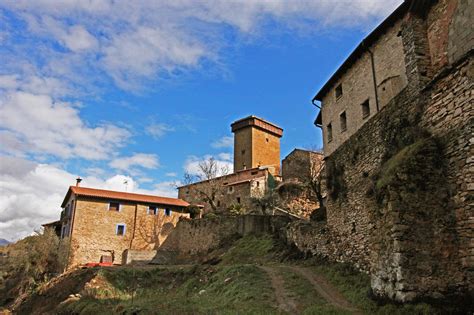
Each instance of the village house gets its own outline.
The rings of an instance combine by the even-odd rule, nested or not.
[[[282,182],[278,185],[277,190],[279,194],[279,206],[283,209],[302,218],[309,219],[312,214],[316,215],[315,211],[319,211],[324,201],[325,195],[323,179],[321,176],[322,171],[324,168],[323,153],[296,148],[282,160]]]
[[[327,203],[327,222],[319,235],[316,229],[310,238],[297,239],[298,244],[311,244],[314,253],[339,261],[348,262],[372,275],[372,290],[378,295],[401,301],[408,301],[417,298],[437,298],[474,292],[474,229],[472,195],[474,188],[474,143],[472,135],[474,63],[472,59],[474,48],[474,0],[406,0],[363,40],[315,95],[312,103],[320,109],[314,124],[322,129],[328,194]]]
[[[250,116],[234,122],[231,126],[234,137],[234,173],[200,182],[189,184],[178,188],[178,197],[192,204],[198,204],[204,206],[204,214],[213,211],[209,203],[203,201],[203,194],[209,194],[209,189],[218,191],[212,199],[218,211],[224,212],[233,207],[248,210],[253,209],[252,198],[263,197],[269,186],[274,187],[277,181],[281,181],[280,170],[280,139],[283,134],[283,129],[261,118],[254,116]]]
[[[190,204],[180,199],[90,188],[80,187],[80,178],[75,186],[70,186],[61,206],[63,209],[60,220],[57,225],[61,226],[60,238],[70,241],[69,260],[69,267],[89,263],[110,262],[118,265],[131,260],[126,255],[131,251],[138,251],[149,254],[146,259],[151,260],[156,251],[176,225],[181,217],[189,218],[190,214],[185,211]]]

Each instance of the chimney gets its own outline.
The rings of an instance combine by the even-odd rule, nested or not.
[[[76,180],[76,187],[79,187],[82,180],[82,178],[78,177]]]

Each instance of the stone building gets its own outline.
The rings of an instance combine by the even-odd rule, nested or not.
[[[254,116],[250,116],[234,122],[231,126],[232,131],[234,134],[234,172],[250,168],[267,167],[274,176],[280,175],[280,139],[283,134],[283,129],[261,118]]]
[[[231,207],[239,207],[245,211],[253,209],[252,198],[263,196],[267,190],[269,186],[274,186],[275,181],[280,181],[280,139],[283,134],[283,129],[261,118],[254,116],[250,116],[231,123],[231,128],[234,135],[234,173],[212,179],[183,186],[178,188],[178,197],[192,204],[202,205],[205,213],[213,211],[212,206],[204,201],[203,195],[208,194],[208,190],[219,190],[213,198],[213,202],[217,207],[216,211],[225,212]]]
[[[295,227],[288,237],[294,240],[302,250],[308,250],[333,260],[348,262],[371,274],[373,291],[378,295],[401,301],[408,301],[420,298],[449,298],[453,296],[471,295],[474,290],[474,207],[472,203],[474,188],[473,94],[474,2],[467,0],[449,0],[427,1],[406,0],[361,43],[316,95],[312,102],[321,101],[321,109],[315,123],[323,130],[326,177],[328,193],[326,222],[317,226],[308,234],[308,229]]]
[[[70,240],[69,267],[87,263],[112,262],[117,265],[127,260],[126,253],[132,250],[146,252],[151,255],[148,259],[152,259],[156,249],[163,243],[181,217],[190,218],[186,210],[188,203],[180,199],[97,189],[75,186],[71,186],[68,191],[61,206],[65,210],[61,211],[61,238]]]
[[[302,183],[307,182],[309,178],[317,175],[321,169],[323,162],[323,155],[322,153],[309,150],[298,149],[294,149],[291,153],[286,156],[282,161],[282,178],[284,182],[294,181]]]
[[[269,181],[273,180],[272,169],[264,167],[259,167],[235,172],[231,174],[212,179],[212,184],[208,181],[200,182],[184,186],[178,188],[178,197],[194,205],[202,205],[204,214],[214,211],[209,204],[203,201],[202,195],[215,187],[216,191],[215,202],[218,212],[226,212],[229,208],[236,207],[241,207],[244,212],[253,209],[252,198],[257,198],[263,196],[267,188]]]
[[[322,189],[324,187],[323,183],[323,179],[320,175],[324,165],[322,153],[308,150],[299,149],[295,149],[282,160],[282,181],[277,188],[279,196],[279,206],[283,209],[302,218],[309,219],[312,214],[317,215],[313,212],[320,210],[320,203],[324,203],[325,193]]]

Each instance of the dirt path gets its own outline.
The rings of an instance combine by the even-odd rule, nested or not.
[[[356,314],[362,314],[362,312],[351,304],[339,291],[322,276],[317,274],[306,268],[294,266],[289,266],[289,268],[295,272],[300,274],[310,282],[318,293],[329,303],[334,306]]]
[[[265,266],[258,266],[262,269],[268,274],[271,280],[272,286],[274,290],[276,299],[279,307],[282,311],[292,314],[296,314],[298,312],[296,303],[287,293],[284,288],[284,282],[282,277],[280,276],[279,271],[271,267]]]

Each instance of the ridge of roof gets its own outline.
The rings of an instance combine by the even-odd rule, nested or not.
[[[73,193],[79,196],[86,196],[119,200],[134,201],[159,204],[179,206],[188,207],[189,203],[181,199],[151,195],[132,193],[92,188],[85,187],[70,186],[62,204],[61,207],[64,207],[71,193]]]

